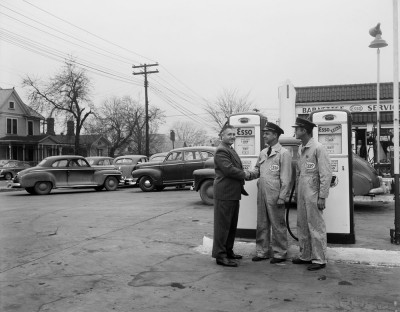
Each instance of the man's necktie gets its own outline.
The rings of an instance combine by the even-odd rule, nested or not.
[[[267,153],[268,157],[271,153],[271,146],[269,146]]]

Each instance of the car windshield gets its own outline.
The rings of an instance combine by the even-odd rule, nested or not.
[[[44,159],[36,166],[42,166],[46,163],[46,159]]]
[[[3,166],[9,162],[9,160],[0,160],[0,166]]]
[[[165,158],[165,156],[156,156],[152,158],[151,161],[163,161]]]
[[[95,159],[88,158],[86,159],[90,165],[94,165],[93,164],[95,161]]]
[[[17,163],[13,162],[8,162],[10,163],[6,163],[3,167],[16,167],[17,165]]]

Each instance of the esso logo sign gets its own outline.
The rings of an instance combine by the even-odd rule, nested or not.
[[[353,105],[350,107],[350,111],[355,112],[359,112],[363,111],[363,107],[360,105]]]
[[[236,136],[254,136],[254,128],[247,128],[239,127],[241,128],[236,128]]]

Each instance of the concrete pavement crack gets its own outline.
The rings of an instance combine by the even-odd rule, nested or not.
[[[157,215],[138,222],[121,227],[90,238],[86,238],[70,246],[63,249],[48,253],[44,255],[31,260],[0,271],[0,274],[15,269],[44,258],[48,256],[53,255],[72,248],[88,242],[97,239],[115,232],[123,230],[127,228],[136,226],[143,223],[156,219],[163,216],[186,208],[187,207],[180,207]]]

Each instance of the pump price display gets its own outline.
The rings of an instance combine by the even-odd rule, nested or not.
[[[255,153],[255,129],[250,127],[238,127],[240,128],[236,128],[235,147],[236,152],[240,155],[254,155]]]
[[[341,154],[342,152],[342,125],[340,124],[335,124],[333,125],[324,125],[318,126],[318,141],[322,144],[323,144],[329,154]]]

